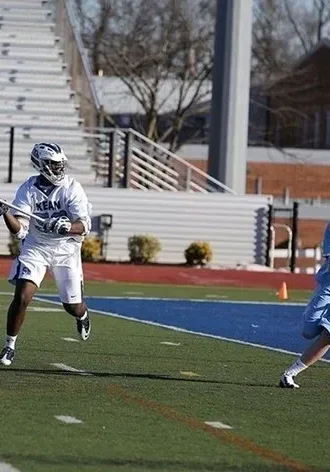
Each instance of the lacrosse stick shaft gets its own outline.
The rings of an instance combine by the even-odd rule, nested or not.
[[[23,210],[16,206],[0,198],[0,203],[1,203],[7,206],[12,209],[13,209],[22,214],[31,218],[32,218],[41,223],[44,223],[45,221],[44,219],[38,216]]]

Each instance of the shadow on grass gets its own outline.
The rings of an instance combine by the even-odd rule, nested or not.
[[[159,380],[170,381],[185,382],[202,383],[224,385],[251,386],[249,387],[269,387],[273,388],[277,386],[272,383],[264,383],[245,381],[236,382],[224,380],[217,380],[197,378],[181,377],[175,377],[168,375],[141,373],[119,372],[99,372],[95,371],[73,372],[55,369],[40,369],[18,368],[0,368],[0,377],[2,373],[10,375],[13,374],[42,375],[46,376],[50,375],[59,376],[69,376],[89,378],[93,377],[104,378],[125,378],[140,379]]]
[[[75,468],[95,470],[96,466],[98,471],[102,467],[106,470],[113,470],[111,467],[117,467],[114,470],[120,470],[121,467],[132,470],[155,471],[164,471],[172,470],[181,471],[185,470],[193,472],[195,471],[226,472],[287,472],[289,468],[270,463],[258,464],[248,463],[243,465],[237,465],[229,464],[223,461],[211,462],[205,462],[163,459],[156,460],[140,458],[133,459],[86,457],[86,458],[67,456],[61,456],[53,457],[31,454],[25,455],[19,454],[9,454],[1,455],[5,460],[11,462],[20,461],[31,462],[43,466],[74,466]],[[318,472],[325,472],[330,469],[319,469]]]

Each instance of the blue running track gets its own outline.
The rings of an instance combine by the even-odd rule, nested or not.
[[[246,303],[215,301],[204,301],[157,299],[117,298],[87,297],[86,300],[90,309],[100,312],[104,315],[112,316],[114,314],[138,321],[158,324],[168,327],[173,327],[208,336],[222,337],[288,351],[302,352],[308,344],[301,336],[301,320],[303,309],[302,305],[267,303]],[[58,296],[42,295],[37,299],[59,302]]]

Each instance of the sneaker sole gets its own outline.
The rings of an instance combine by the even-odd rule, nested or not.
[[[1,364],[5,366],[8,366],[12,364],[12,361],[9,361],[4,359],[0,359]]]

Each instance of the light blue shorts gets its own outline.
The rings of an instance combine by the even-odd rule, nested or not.
[[[316,337],[321,333],[322,329],[326,329],[330,334],[330,287],[327,283],[327,285],[319,285],[312,296],[303,314],[303,335],[307,338],[311,339]]]

